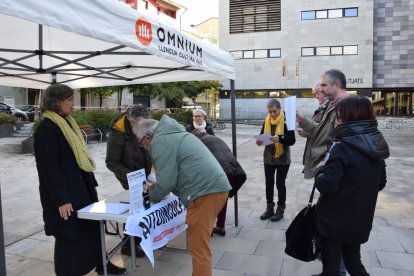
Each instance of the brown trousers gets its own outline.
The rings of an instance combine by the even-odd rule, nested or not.
[[[212,255],[210,245],[210,240],[213,226],[217,216],[223,207],[227,200],[228,192],[218,193],[201,196],[191,202],[187,209],[187,213],[186,222],[188,226],[188,239],[190,255],[192,256],[193,276],[212,276]]]

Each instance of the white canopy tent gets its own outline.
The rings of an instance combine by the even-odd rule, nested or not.
[[[235,76],[234,60],[231,54],[199,41],[141,13],[116,0],[92,0],[84,1],[62,0],[0,0],[0,85],[7,86],[43,89],[53,83],[63,83],[73,88],[94,87],[164,82],[223,79],[230,79],[232,91],[232,118],[233,154],[237,153],[235,126],[234,82]],[[3,232],[1,212],[1,195],[0,198],[0,268],[4,268],[5,273]],[[237,196],[235,200],[236,221],[237,225]],[[4,272],[0,270],[0,276]]]

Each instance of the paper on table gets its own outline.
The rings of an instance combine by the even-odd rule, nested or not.
[[[105,202],[105,200],[100,201],[87,206],[79,210],[78,211],[78,212],[85,213],[97,213],[116,214],[121,214],[126,212],[129,208],[129,204],[119,203],[109,202]]]
[[[284,106],[285,115],[285,119],[288,131],[289,130],[295,130],[296,124],[296,96],[291,96],[293,97],[288,97],[284,99],[284,103],[285,107]]]
[[[272,144],[273,144],[275,143],[271,140],[272,136],[270,134],[266,133],[267,134],[254,135],[254,137],[258,140],[263,142],[262,146],[266,146]]]

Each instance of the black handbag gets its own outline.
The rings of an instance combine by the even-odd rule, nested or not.
[[[320,239],[315,228],[316,205],[312,205],[313,198],[315,190],[315,184],[312,190],[308,205],[298,213],[286,231],[286,244],[285,253],[290,256],[294,258],[305,262],[309,262],[315,260],[321,252],[321,244]]]

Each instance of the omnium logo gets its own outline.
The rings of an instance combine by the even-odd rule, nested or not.
[[[151,44],[152,38],[152,28],[151,23],[144,18],[142,17],[140,17],[136,22],[135,27],[136,31],[136,35],[139,41],[145,46],[147,46]]]

